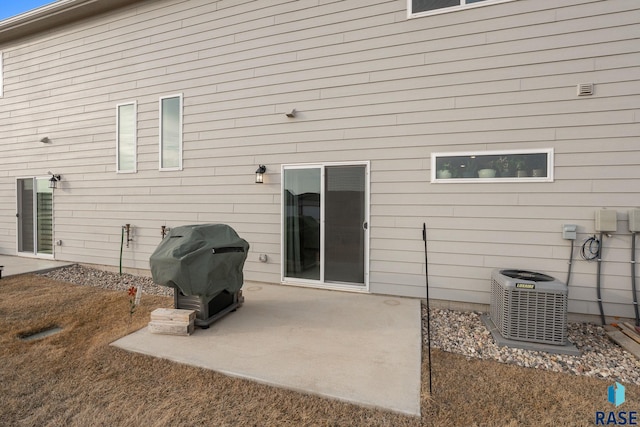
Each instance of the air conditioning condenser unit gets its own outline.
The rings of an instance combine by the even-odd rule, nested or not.
[[[567,334],[567,319],[568,289],[567,285],[550,276],[540,273],[522,270],[497,269],[492,272],[491,283],[490,316],[492,321],[502,336],[507,339],[557,345],[565,345]]]

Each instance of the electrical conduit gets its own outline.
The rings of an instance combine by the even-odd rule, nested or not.
[[[571,276],[572,266],[572,262],[574,250],[574,240],[571,240],[571,244],[570,255],[568,262],[568,270],[566,282],[568,288],[569,284]]]
[[[632,236],[631,263],[631,276],[632,284],[633,302],[635,313],[635,325],[640,328],[640,318],[638,305],[636,283],[636,272],[635,268],[636,260],[635,256],[636,248],[636,232],[632,232],[631,238]]]
[[[598,248],[597,255],[597,299],[600,312],[601,321],[603,326],[607,324],[606,323],[603,308],[601,293],[601,271],[602,257],[602,253],[603,233],[600,231]]]
[[[602,324],[605,325],[605,318],[603,310],[601,294],[601,266],[602,258],[601,253],[603,234],[601,231],[599,241],[594,234],[583,243],[580,253],[581,256],[584,260],[589,261],[597,260],[597,283],[596,287],[597,293],[597,298]]]

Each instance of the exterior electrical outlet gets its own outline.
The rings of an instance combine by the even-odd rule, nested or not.
[[[633,210],[629,210],[628,215],[629,231],[634,232],[640,232],[640,209],[631,209]]]
[[[568,240],[576,240],[577,236],[577,225],[573,224],[563,224],[562,233],[562,238]]]
[[[615,210],[609,210],[604,209],[596,211],[595,218],[595,231],[600,232],[617,232],[617,214]]]

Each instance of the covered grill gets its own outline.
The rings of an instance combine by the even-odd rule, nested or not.
[[[174,288],[174,308],[196,310],[195,325],[205,328],[219,318],[240,306],[244,300],[241,289],[243,282],[243,268],[249,248],[248,242],[238,236],[234,229],[224,224],[207,224],[203,225],[190,225],[173,228],[158,246],[150,258],[150,265],[153,281],[160,285]]]

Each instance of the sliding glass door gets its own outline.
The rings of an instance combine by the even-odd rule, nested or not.
[[[41,255],[53,255],[53,191],[49,187],[49,178],[29,178],[27,179],[18,179],[17,186],[18,201],[17,202],[18,212],[17,216],[18,220],[17,232],[18,252],[26,254]]]
[[[320,284],[330,284],[363,287],[367,284],[368,220],[368,195],[367,164],[329,164],[308,166],[288,166],[283,169],[283,277],[285,281],[308,281]]]

